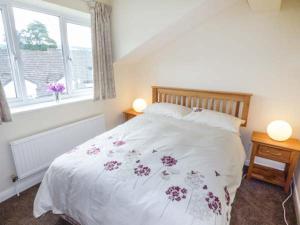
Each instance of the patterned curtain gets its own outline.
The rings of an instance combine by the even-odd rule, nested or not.
[[[7,102],[3,87],[2,86],[1,81],[0,83],[0,125],[3,122],[7,122],[11,121],[11,115],[9,107],[7,103]]]
[[[93,4],[90,4],[92,24],[92,39],[93,63],[94,85],[94,98],[95,100],[115,98],[116,97],[115,88],[115,83],[113,71],[112,45],[111,30],[111,17],[112,7],[108,5],[98,2],[93,2]]]

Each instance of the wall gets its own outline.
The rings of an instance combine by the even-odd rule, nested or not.
[[[151,85],[159,85],[192,88],[231,91],[249,92],[254,94],[250,107],[249,122],[247,128],[242,130],[242,136],[248,155],[250,144],[250,135],[253,130],[264,131],[269,122],[276,119],[284,119],[292,124],[294,131],[293,136],[300,139],[300,105],[298,104],[300,95],[300,0],[291,0],[283,1],[282,10],[277,13],[258,13],[251,11],[246,1],[240,0],[237,4],[213,17],[183,35],[179,36],[171,43],[144,58],[139,63],[130,66],[135,70],[134,82],[135,86],[135,96],[143,97],[151,102]],[[132,25],[143,23],[144,29],[148,29],[148,23],[141,17],[135,17]],[[120,16],[124,21],[124,29],[130,30],[136,28],[129,26],[131,17]],[[126,41],[126,37],[121,45],[134,46],[133,41],[140,44],[139,40]],[[147,14],[147,9],[139,10],[138,15]],[[133,7],[130,15],[136,15],[135,7]],[[299,192],[300,192],[300,179],[297,179]],[[143,25],[139,24],[138,29]]]

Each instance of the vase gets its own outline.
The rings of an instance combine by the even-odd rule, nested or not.
[[[60,101],[60,93],[55,93],[55,99],[57,103]]]

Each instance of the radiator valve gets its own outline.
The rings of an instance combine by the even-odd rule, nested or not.
[[[16,175],[12,175],[11,178],[13,183],[14,183],[18,180],[18,176]]]

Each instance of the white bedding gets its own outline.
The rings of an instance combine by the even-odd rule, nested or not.
[[[240,138],[238,134],[220,129],[172,118],[144,114],[135,118],[120,126],[88,141],[56,159],[47,171],[37,194],[34,204],[34,214],[37,218],[48,211],[58,214],[64,214],[71,217],[83,225],[218,225],[229,224],[231,207],[236,191],[240,184],[245,155]]]

